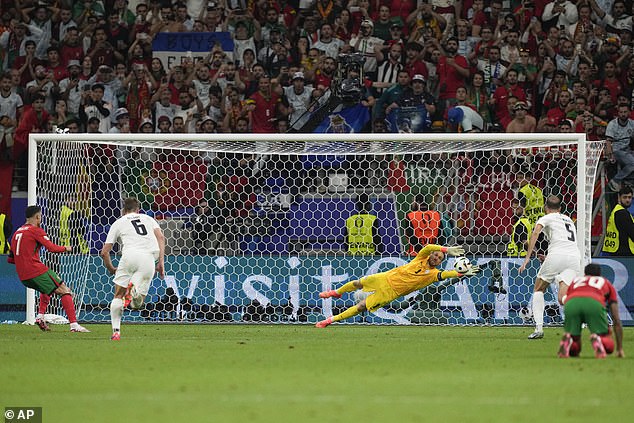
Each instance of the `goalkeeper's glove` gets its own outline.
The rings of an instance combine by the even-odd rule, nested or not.
[[[465,249],[460,246],[454,246],[450,247],[447,247],[447,254],[451,256],[461,256],[465,254]]]
[[[478,273],[480,272],[480,267],[476,265],[474,265],[468,270],[464,273],[461,275],[466,276],[474,276]]]

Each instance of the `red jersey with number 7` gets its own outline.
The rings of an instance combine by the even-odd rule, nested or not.
[[[613,285],[605,278],[598,276],[587,276],[574,279],[568,289],[566,302],[572,298],[577,297],[581,297],[592,298],[598,301],[605,306],[606,306],[610,303],[618,301],[617,293]]]
[[[21,281],[34,278],[47,272],[49,268],[41,262],[39,255],[39,251],[41,247],[45,247],[49,251],[55,253],[65,252],[67,248],[58,245],[50,241],[49,237],[43,229],[29,224],[25,224],[16,231],[13,236],[11,242],[11,250],[8,261],[16,265],[16,270]]]

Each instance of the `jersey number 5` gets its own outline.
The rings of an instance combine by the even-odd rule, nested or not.
[[[135,230],[138,235],[144,236],[148,234],[146,227],[141,223],[140,219],[136,219],[131,221],[132,224]]]
[[[566,223],[565,226],[567,231],[570,235],[568,238],[569,241],[574,242],[575,242],[575,232],[573,227],[568,223]]]

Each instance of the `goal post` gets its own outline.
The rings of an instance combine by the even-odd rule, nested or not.
[[[604,142],[588,142],[583,134],[466,134],[31,134],[29,140],[29,203],[43,206],[43,226],[54,242],[69,239],[75,249],[68,255],[43,254],[43,259],[72,287],[81,321],[109,321],[108,307],[112,294],[112,278],[106,274],[98,254],[110,224],[119,216],[122,197],[134,196],[140,199],[144,211],[156,218],[167,237],[165,280],[154,279],[145,309],[125,316],[131,322],[254,322],[311,322],[355,304],[352,294],[339,300],[320,300],[318,292],[378,271],[384,271],[407,262],[423,238],[437,243],[465,245],[469,259],[485,268],[478,277],[432,285],[367,316],[359,316],[354,322],[413,324],[524,324],[538,262],[536,258],[524,275],[517,272],[521,259],[507,254],[513,222],[512,200],[518,196],[517,172],[521,168],[544,195],[555,194],[563,198],[564,212],[577,219],[577,241],[585,262],[590,261],[593,188]],[[351,216],[375,216],[373,236],[362,241],[377,244],[375,253],[351,246],[350,231],[355,231]],[[414,230],[409,216],[414,203],[439,213],[438,223]],[[34,322],[36,294],[28,292],[26,322]],[[207,203],[209,213],[197,218],[198,206]],[[547,322],[559,323],[556,310]],[[452,268],[454,260],[448,259],[441,267]],[[555,309],[552,292],[547,301]]]

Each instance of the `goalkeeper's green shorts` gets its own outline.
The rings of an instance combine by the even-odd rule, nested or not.
[[[26,287],[31,288],[39,292],[50,295],[63,283],[62,279],[52,270],[48,270],[48,271],[40,275],[33,278],[22,281],[22,282]]]
[[[591,333],[603,335],[608,333],[608,322],[606,309],[600,302],[592,298],[586,297],[575,297],[566,301],[564,308],[565,315],[564,330],[574,336],[581,336],[582,324],[586,323]]]

